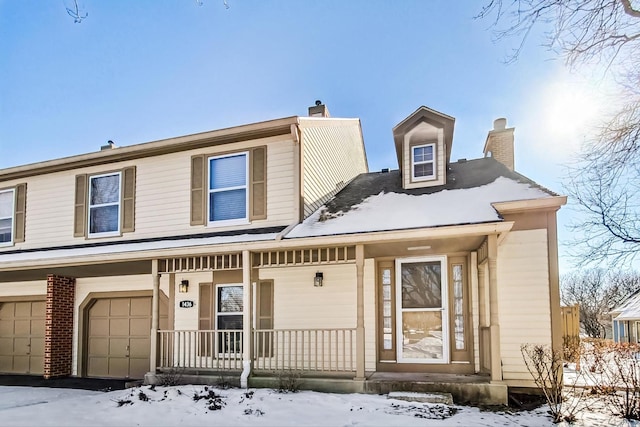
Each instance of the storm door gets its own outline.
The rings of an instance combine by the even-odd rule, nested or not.
[[[431,257],[427,258],[415,258],[397,259],[396,264],[396,302],[397,306],[396,315],[398,362],[411,363],[447,363],[449,358],[449,350],[447,296],[446,257]]]

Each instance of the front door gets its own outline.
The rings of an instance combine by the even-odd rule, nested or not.
[[[447,287],[447,278],[446,257],[424,257],[422,258],[406,258],[396,260],[396,328],[398,363],[449,363],[449,353]]]

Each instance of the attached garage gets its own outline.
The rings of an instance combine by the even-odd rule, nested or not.
[[[128,378],[141,379],[149,371],[150,343],[152,312],[152,298],[145,296],[130,297],[100,298],[94,300],[88,307],[87,318],[87,327],[86,376],[90,377],[111,378]],[[161,299],[160,310],[161,327],[166,325],[167,313],[167,303]]]
[[[0,301],[0,373],[25,374],[31,374],[42,375],[44,370],[45,316],[45,300],[39,301]]]

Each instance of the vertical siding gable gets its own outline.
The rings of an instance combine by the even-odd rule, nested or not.
[[[336,120],[308,121],[301,119],[302,147],[302,193],[304,201],[304,217],[307,217],[332,197],[357,175],[368,172],[366,156],[364,149],[359,121]]]

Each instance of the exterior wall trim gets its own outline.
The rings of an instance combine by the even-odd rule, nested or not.
[[[111,150],[102,151],[5,169],[0,171],[0,179],[9,180],[98,165],[137,159],[213,146],[283,135],[291,136],[291,124],[297,124],[300,119],[296,116],[285,118],[183,136],[122,147]]]

